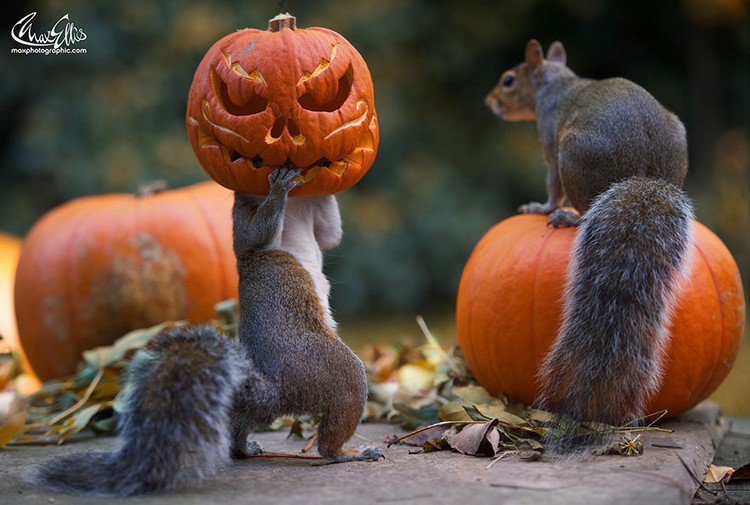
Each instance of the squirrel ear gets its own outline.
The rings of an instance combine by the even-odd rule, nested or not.
[[[566,54],[565,49],[562,43],[558,41],[554,41],[548,49],[546,59],[550,61],[564,65],[566,64]]]
[[[528,65],[533,69],[537,66],[542,64],[544,58],[542,48],[539,42],[535,39],[531,39],[526,45],[525,60]]]

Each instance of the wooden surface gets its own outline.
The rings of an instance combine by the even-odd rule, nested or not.
[[[306,460],[253,460],[228,463],[227,468],[216,477],[169,494],[155,495],[126,500],[133,503],[162,505],[173,504],[293,504],[318,505],[336,503],[378,504],[382,503],[467,505],[475,503],[505,503],[538,505],[569,504],[690,504],[714,454],[727,423],[720,422],[717,404],[706,402],[686,415],[661,426],[675,429],[675,433],[648,433],[643,436],[645,453],[639,457],[600,456],[581,462],[560,462],[546,456],[541,461],[531,462],[508,457],[487,468],[489,460],[446,451],[423,454],[410,454],[414,447],[396,446],[386,449],[383,438],[399,431],[394,425],[368,424],[361,426],[351,445],[374,443],[384,448],[386,459],[378,462],[318,466]],[[16,446],[0,450],[0,502],[6,505],[52,503],[57,505],[107,503],[112,500],[93,497],[76,497],[50,493],[25,482],[23,477],[40,459],[84,449],[111,449],[116,444],[114,438],[97,438],[59,446]],[[258,434],[257,441],[268,451],[298,452],[305,444],[304,440],[277,432]],[[725,442],[730,458],[734,447],[748,452],[748,440],[739,431]]]
[[[750,462],[750,418],[727,418],[725,422],[727,427],[727,432],[720,444],[714,460],[714,465],[729,466],[736,469]],[[698,489],[693,499],[693,504],[750,504],[750,480],[735,483],[731,482],[726,484],[705,484]]]

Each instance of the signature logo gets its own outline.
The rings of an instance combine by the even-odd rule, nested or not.
[[[23,45],[35,48],[44,48],[57,50],[64,49],[64,46],[71,46],[87,39],[87,36],[83,30],[71,22],[68,14],[63,15],[50,29],[45,32],[39,33],[35,32],[32,22],[38,12],[31,12],[20,19],[11,29],[11,37],[17,42]]]

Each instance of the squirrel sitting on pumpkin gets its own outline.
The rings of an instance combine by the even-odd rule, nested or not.
[[[301,182],[301,169],[281,168],[270,173],[270,193],[266,198],[236,193],[233,214],[235,251],[240,280],[239,345],[210,326],[179,327],[163,331],[133,357],[123,392],[118,444],[114,452],[97,451],[76,453],[46,461],[36,471],[32,479],[41,485],[69,492],[103,495],[132,495],[169,489],[216,472],[230,457],[240,459],[259,452],[259,446],[246,440],[252,427],[269,424],[282,415],[308,414],[322,415],[318,430],[318,453],[332,462],[375,461],[384,457],[377,447],[370,446],[354,451],[341,448],[356,431],[368,394],[365,366],[337,335],[328,303],[330,286],[322,270],[322,253],[339,244],[342,235],[340,213],[334,196],[287,199],[288,192]]]
[[[659,387],[676,296],[691,269],[693,231],[691,202],[681,189],[687,170],[688,161],[685,128],[678,118],[639,85],[622,78],[595,80],[580,78],[566,66],[566,52],[561,42],[553,42],[544,58],[540,43],[532,39],[526,46],[525,61],[503,73],[498,84],[486,98],[486,104],[497,116],[510,121],[535,120],[547,163],[547,202],[522,205],[519,212],[550,214],[549,224],[578,226],[567,281],[562,326],[540,370],[541,394],[537,401],[540,406],[576,420],[595,421],[616,425],[634,423],[643,418],[647,399]],[[580,440],[568,433],[551,445],[561,450],[571,449]],[[582,217],[560,207],[568,198]]]

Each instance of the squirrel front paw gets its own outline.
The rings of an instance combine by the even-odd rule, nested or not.
[[[295,168],[283,167],[270,172],[269,176],[270,194],[279,195],[285,195],[295,187],[302,183],[301,179],[298,178],[301,174],[303,170]]]
[[[530,214],[548,214],[555,210],[551,204],[547,203],[543,204],[538,202],[531,202],[521,206],[517,209],[519,213]]]

